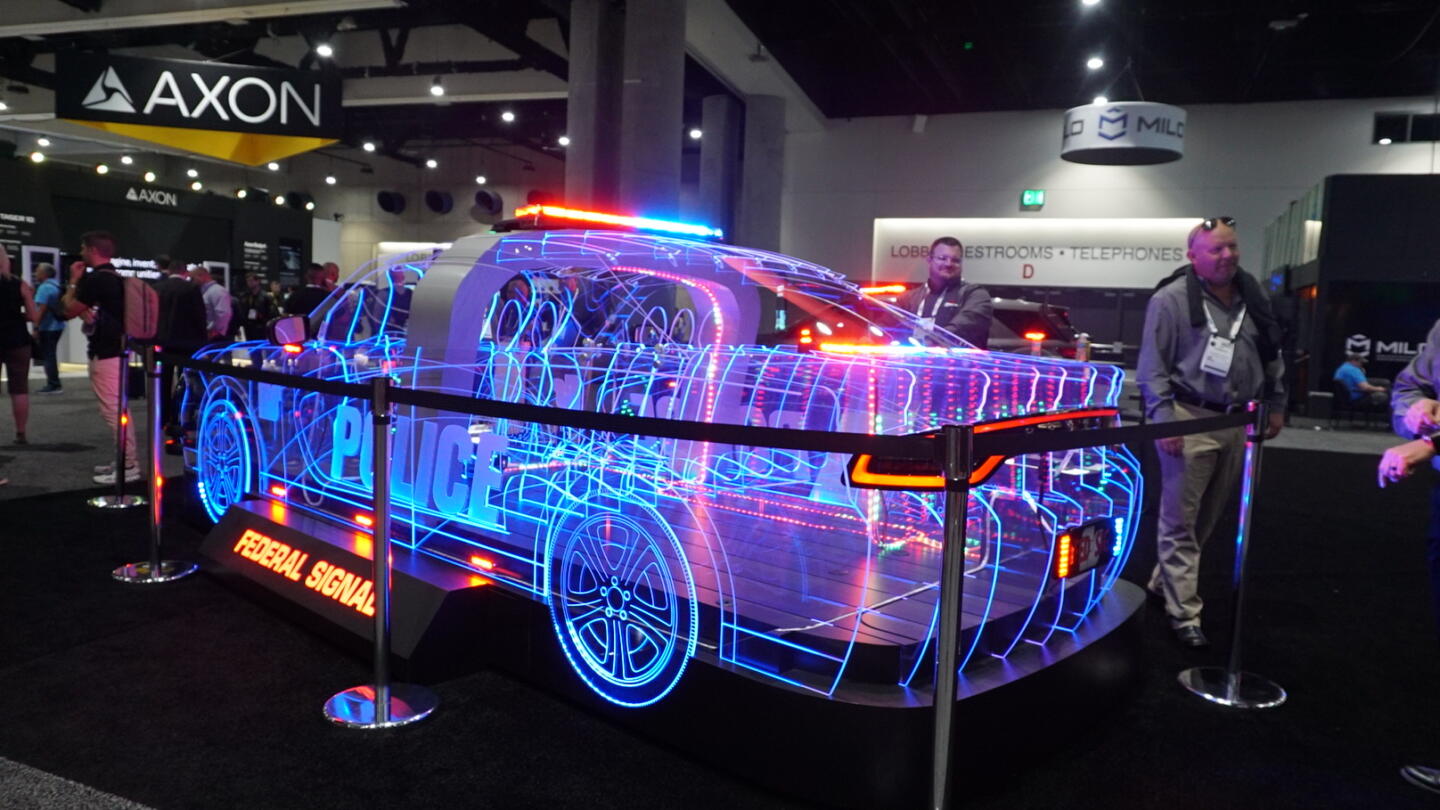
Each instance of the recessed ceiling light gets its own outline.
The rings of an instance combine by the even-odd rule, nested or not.
[[[487,180],[486,175],[478,175],[474,178],[477,185],[482,185],[486,184]]]
[[[8,110],[8,104],[4,101],[0,99],[0,111]]]
[[[271,171],[278,171],[280,168],[280,163],[272,161],[267,164],[267,168]]]
[[[152,183],[156,181],[157,177],[156,173],[153,171],[146,171],[143,176],[143,179],[148,183]]]
[[[433,169],[438,168],[438,160],[431,158],[425,161],[426,168]]]
[[[689,130],[689,137],[693,140],[700,140],[703,134],[702,130],[698,128],[693,128]]]
[[[47,147],[51,146],[51,140],[45,137],[41,137],[37,139],[37,145],[41,147]]]
[[[322,58],[331,58],[334,54],[334,48],[328,43],[321,43],[315,47],[315,53]]]
[[[286,199],[283,194],[278,194],[273,198],[275,205],[284,205]]]
[[[325,178],[325,183],[328,185],[335,185],[337,182],[337,178],[333,175],[327,175]]]
[[[516,117],[512,111],[506,110],[501,113],[501,120],[506,123],[511,123],[515,121]]]
[[[558,144],[563,147],[570,145],[570,138],[566,135],[560,135],[557,140]]]
[[[186,173],[188,177],[193,179],[198,178],[198,171],[193,168],[189,168]]]
[[[42,163],[46,158],[43,152],[35,151],[29,154],[30,160],[35,163]]]
[[[1100,0],[1081,0],[1083,6],[1091,7],[1099,4]]]
[[[109,168],[107,164],[101,163],[96,166],[95,169],[96,173],[102,175],[108,174]]]
[[[120,159],[123,165],[131,165],[135,162],[132,156],[126,155],[122,155],[121,159]]]
[[[236,189],[235,196],[240,199],[245,199],[248,195],[248,191],[244,188]]]
[[[376,146],[372,141],[367,141],[362,144],[363,150],[367,152],[373,152],[376,150]]]
[[[1376,142],[1380,145],[1392,145],[1392,139],[1387,137],[1388,138],[1381,138]]]
[[[1100,95],[1102,96],[1095,96],[1092,101],[1092,104],[1099,105],[1107,104],[1109,101],[1106,96]]]
[[[443,96],[445,92],[441,78],[437,75],[432,82],[430,89],[430,95],[438,97]]]
[[[194,191],[199,191],[203,189],[203,185],[200,181],[196,180],[190,184],[190,188]]]
[[[316,204],[312,201],[307,201],[304,206],[306,211],[311,211],[315,210]]]
[[[1096,56],[1088,59],[1086,63],[1086,67],[1091,70],[1096,70],[1104,66],[1104,60],[1100,57]]]

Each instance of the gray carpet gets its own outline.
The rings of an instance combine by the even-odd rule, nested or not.
[[[149,810],[148,806],[136,803],[0,757],[0,806],[12,810]]]

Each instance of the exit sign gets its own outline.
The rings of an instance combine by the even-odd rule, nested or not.
[[[1034,211],[1043,209],[1045,201],[1045,189],[1026,189],[1021,192],[1020,199],[1020,209],[1023,211]]]

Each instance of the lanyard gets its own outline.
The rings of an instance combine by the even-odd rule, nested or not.
[[[1246,312],[1246,308],[1243,302],[1239,312],[1232,324],[1228,338],[1232,342],[1236,340],[1241,329]],[[1209,329],[1212,335],[1219,335],[1220,333],[1210,312],[1210,306],[1208,302],[1202,300],[1202,308],[1204,312]]]
[[[933,318],[937,316],[940,309],[944,302],[946,294],[949,292],[949,288],[944,288],[936,296],[933,310],[927,315],[925,312],[925,300],[923,297],[917,314],[923,317],[928,317]]]

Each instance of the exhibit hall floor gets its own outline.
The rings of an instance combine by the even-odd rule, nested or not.
[[[8,402],[0,397],[0,473],[13,481],[0,489],[0,769],[0,807],[306,808],[392,807],[775,808],[808,806],[800,799],[774,794],[617,727],[573,704],[496,672],[483,671],[432,685],[442,700],[436,715],[417,726],[378,733],[350,732],[327,724],[320,709],[331,693],[368,680],[367,664],[202,574],[165,586],[133,587],[111,581],[110,569],[145,556],[144,510],[101,516],[85,508],[89,466],[105,461],[108,437],[82,376],[59,397],[34,397],[30,446],[8,446]],[[1266,453],[1254,535],[1246,666],[1283,684],[1291,699],[1279,709],[1246,713],[1213,706],[1182,691],[1174,675],[1188,665],[1224,661],[1233,527],[1224,529],[1205,560],[1206,625],[1217,647],[1198,655],[1174,647],[1157,606],[1143,616],[1145,678],[1133,697],[1096,723],[1069,724],[1064,717],[1016,716],[1048,743],[960,790],[962,808],[1425,808],[1435,803],[1399,778],[1406,763],[1440,764],[1440,654],[1428,610],[1423,534],[1428,514],[1429,474],[1382,491],[1375,488],[1373,454],[1299,449],[1278,444]],[[166,533],[170,556],[193,557],[199,536],[178,526]],[[1153,557],[1143,539],[1126,577],[1142,581]],[[958,749],[985,745],[986,728],[963,727]],[[785,734],[786,719],[778,716],[764,734]],[[845,768],[846,746],[838,740],[834,767]],[[171,472],[174,504],[184,482]],[[1384,432],[1357,438],[1384,446]]]

